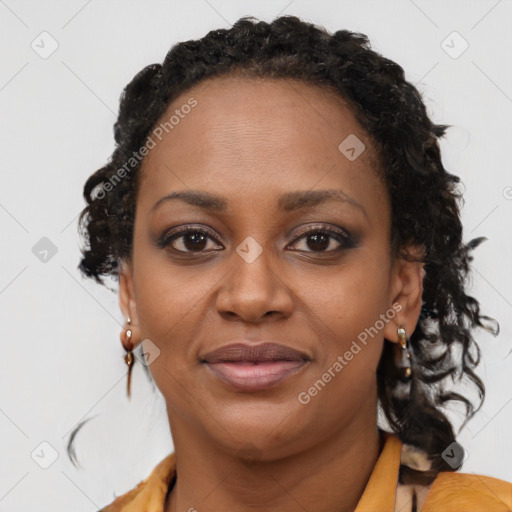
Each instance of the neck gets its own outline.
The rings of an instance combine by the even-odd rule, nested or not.
[[[382,448],[384,438],[380,436],[375,423],[364,428],[357,424],[349,425],[341,432],[308,449],[280,460],[248,462],[215,449],[203,438],[197,437],[171,423],[176,450],[176,483],[169,495],[165,505],[165,512],[191,511],[212,512],[228,510],[259,512],[274,510],[282,512],[295,512],[307,510],[335,510],[339,512],[353,512],[365,488]]]

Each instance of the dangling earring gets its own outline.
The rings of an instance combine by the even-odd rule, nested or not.
[[[127,386],[127,394],[129,399],[131,399],[131,375],[134,362],[134,357],[132,352],[134,345],[131,340],[132,336],[131,323],[130,316],[127,320],[128,327],[123,330],[120,336],[124,348],[127,352],[124,359],[128,367]]]
[[[402,349],[402,366],[401,364],[402,375],[405,379],[409,379],[412,375],[411,360],[411,353],[407,345],[407,341],[405,329],[403,327],[399,327],[397,330],[398,335],[400,344]],[[403,362],[405,358],[405,363]]]

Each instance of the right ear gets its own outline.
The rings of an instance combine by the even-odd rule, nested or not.
[[[123,261],[119,273],[119,306],[126,320],[129,316],[130,318],[132,331],[135,339],[138,339],[138,334],[139,327],[136,302],[135,297],[133,281],[133,269],[129,261]]]

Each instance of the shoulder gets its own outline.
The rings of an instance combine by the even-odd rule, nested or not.
[[[471,473],[441,472],[437,476],[431,486],[423,506],[420,512],[458,512],[462,511],[483,512],[512,512],[512,483],[496,478]]]
[[[159,462],[147,478],[139,482],[136,487],[115,498],[113,502],[97,511],[99,512],[136,512],[161,510],[165,500],[169,485],[175,476],[175,453],[173,452]]]

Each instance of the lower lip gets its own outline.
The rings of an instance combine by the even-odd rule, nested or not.
[[[258,391],[272,388],[298,372],[306,365],[306,361],[271,361],[267,362],[256,363],[242,362],[227,362],[210,364],[206,363],[207,367],[211,370],[213,374],[234,389],[247,392]]]

